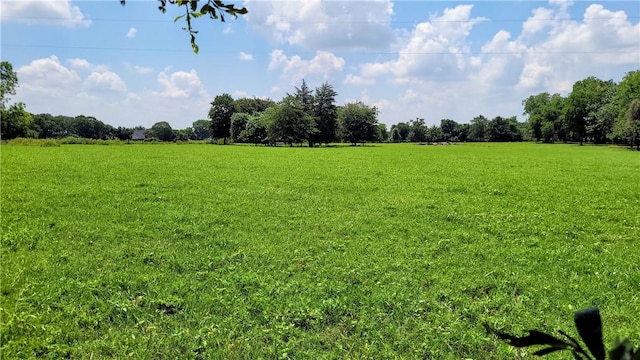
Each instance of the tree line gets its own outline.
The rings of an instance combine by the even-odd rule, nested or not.
[[[217,95],[211,105],[209,116],[211,122],[212,138],[221,139],[224,144],[229,140],[239,143],[245,143],[273,145],[279,142],[290,145],[306,143],[310,147],[342,141],[354,144],[375,141],[380,138],[380,125],[377,118],[378,110],[361,102],[353,102],[338,107],[335,102],[336,92],[330,84],[325,82],[314,90],[310,89],[303,79],[301,86],[295,88],[295,92],[284,97],[278,102],[269,99],[249,98],[242,98],[235,100],[228,94]]]
[[[635,70],[627,73],[623,79],[617,84],[612,80],[605,81],[594,77],[589,77],[573,84],[572,91],[565,97],[557,94],[550,94],[546,92],[531,96],[523,100],[524,114],[529,116],[528,123],[531,133],[535,140],[549,143],[554,142],[590,142],[598,144],[609,143],[614,143],[634,145],[640,151],[640,70]]]
[[[498,116],[490,120],[482,115],[478,115],[468,123],[459,123],[450,119],[442,119],[439,126],[437,125],[427,126],[423,118],[418,118],[408,122],[401,122],[391,126],[389,137],[389,141],[394,142],[481,142],[489,141],[492,142],[517,142],[531,139],[528,132],[526,123],[518,122],[515,116],[507,118]]]
[[[207,119],[199,119],[186,129],[174,130],[168,122],[156,122],[149,130],[139,126],[134,128],[116,127],[106,124],[91,116],[80,115],[75,117],[28,113],[21,102],[7,108],[6,104],[18,85],[17,76],[8,62],[2,62],[1,107],[2,111],[1,136],[3,140],[19,137],[42,138],[78,137],[82,138],[131,140],[135,130],[143,130],[146,140],[162,141],[213,140],[213,141],[272,145],[283,143],[288,145],[305,144],[312,147],[335,142],[345,142],[353,145],[368,142],[495,142],[524,141],[634,144],[640,151],[640,70],[627,73],[620,83],[605,81],[592,77],[576,82],[567,97],[545,92],[530,96],[522,102],[528,121],[518,122],[516,116],[506,118],[501,116],[489,119],[482,115],[477,116],[468,123],[459,123],[450,119],[442,119],[439,125],[428,126],[423,118],[397,123],[389,129],[377,120],[378,110],[362,102],[353,102],[340,106],[335,103],[337,93],[327,81],[312,90],[303,79],[300,86],[277,102],[269,99],[243,97],[236,99],[226,93],[216,96],[212,102]]]

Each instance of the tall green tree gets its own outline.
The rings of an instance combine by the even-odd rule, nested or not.
[[[241,142],[241,134],[245,129],[248,122],[251,116],[247,113],[234,113],[231,118],[231,137],[232,141],[237,142]]]
[[[4,109],[6,105],[10,99],[10,95],[16,95],[16,88],[18,85],[18,80],[17,73],[14,71],[11,63],[3,60],[0,64],[0,110]]]
[[[132,137],[134,130],[131,128],[121,127],[119,127],[114,129],[113,134],[114,138],[124,141],[126,140],[130,140]]]
[[[353,145],[375,140],[377,124],[377,109],[358,101],[358,102],[347,103],[345,106],[340,108],[338,112],[339,128],[343,139],[349,142]]]
[[[338,119],[337,107],[335,104],[335,98],[338,94],[328,82],[324,82],[321,86],[316,88],[313,103],[312,114],[315,121],[317,132],[311,136],[310,146],[312,146],[315,142],[327,144],[336,140],[337,136]]]
[[[457,131],[457,141],[463,142],[467,141],[469,136],[470,126],[469,124],[464,123],[462,124],[458,124]]]
[[[37,133],[34,131],[30,132],[29,126],[32,120],[31,114],[26,111],[23,103],[19,102],[19,103],[14,104],[7,109],[2,109],[0,125],[0,138],[7,140],[19,137],[37,137]]]
[[[260,113],[264,111],[268,108],[275,105],[274,101],[270,99],[252,98],[243,97],[235,100],[234,102],[235,108],[235,113],[246,113],[250,115],[254,115]]]
[[[609,136],[615,141],[621,143],[628,143],[632,140],[633,132],[628,121],[628,110],[630,105],[633,100],[640,99],[640,70],[628,72],[620,82],[617,87],[616,101],[618,110],[618,115]]]
[[[538,141],[542,140],[546,142],[551,142],[556,139],[560,139],[566,142],[566,132],[564,118],[564,102],[565,98],[558,94],[549,95],[546,91],[537,95],[533,95],[522,101],[524,108],[523,114],[529,116],[527,123],[533,137]],[[545,129],[543,135],[543,128]]]
[[[515,116],[510,118],[505,118],[498,116],[492,120],[489,125],[489,141],[497,142],[501,142],[522,141],[523,138],[517,118]]]
[[[36,114],[32,116],[31,128],[38,133],[38,138],[59,138],[63,137],[64,131],[63,125],[59,119],[55,117],[50,114]]]
[[[386,124],[382,123],[377,124],[376,141],[379,142],[387,142],[389,139],[389,132],[388,132]]]
[[[271,127],[269,121],[274,117],[269,114],[275,111],[275,107],[267,109],[263,112],[250,117],[247,122],[244,130],[240,133],[239,140],[242,142],[252,143],[256,145],[263,143],[263,144],[267,144],[269,140],[268,138],[269,134],[267,130]]]
[[[304,112],[308,115],[312,115],[314,106],[314,96],[313,92],[307,85],[305,80],[303,78],[300,88],[295,87],[295,93],[293,94],[298,101],[302,104]]]
[[[587,125],[586,130],[587,134],[594,143],[602,144],[612,139],[611,134],[618,115],[617,95],[618,91],[617,85],[612,82],[602,91],[599,106],[591,111],[587,120]]]
[[[172,128],[168,122],[162,121],[163,122],[158,122],[153,125],[150,130],[152,136],[156,138],[161,141],[174,141],[175,135]]]
[[[441,127],[436,125],[432,125],[432,126],[428,128],[426,132],[427,136],[427,141],[432,142],[437,142],[442,141],[444,140],[443,133]]]
[[[442,136],[444,141],[457,141],[458,133],[458,124],[456,121],[449,119],[442,119],[440,126],[442,132]]]
[[[407,141],[409,137],[409,134],[411,130],[411,125],[405,122],[402,122],[392,125],[391,130],[392,133],[396,129],[399,137],[397,141],[395,139],[394,142],[395,142]]]
[[[483,142],[488,140],[489,121],[484,115],[480,115],[473,118],[470,123],[469,134],[469,140],[476,142]]]
[[[616,85],[611,81],[604,81],[593,77],[589,77],[574,84],[571,92],[566,100],[564,110],[564,116],[567,125],[573,137],[579,141],[582,146],[587,136],[592,134],[587,132],[595,119],[595,115],[600,108],[604,104],[605,94],[611,87]]]
[[[427,141],[427,127],[423,118],[417,118],[409,122],[411,129],[408,136],[408,140],[411,142],[423,142]]]
[[[640,99],[633,99],[629,105],[627,112],[627,117],[629,125],[631,132],[631,140],[630,145],[633,146],[634,140],[635,142],[637,151],[640,151]]]
[[[202,140],[209,139],[211,136],[211,121],[203,119],[199,119],[192,123],[192,127],[194,134],[196,140]]]
[[[395,143],[402,141],[402,138],[399,129],[396,127],[392,126],[391,135],[391,141]]]
[[[235,112],[234,100],[230,94],[224,93],[224,94],[216,96],[214,100],[211,104],[212,105],[208,115],[211,120],[212,137],[217,139],[222,138],[225,145],[228,139],[231,135],[230,131],[231,125],[231,118]]]
[[[70,129],[71,135],[76,136],[81,138],[100,139],[105,139],[109,138],[113,131],[113,127],[102,122],[98,120],[94,117],[90,116],[79,115],[74,118]]]
[[[545,121],[545,108],[550,98],[549,93],[545,92],[536,95],[532,95],[521,102],[524,108],[523,115],[529,115],[528,123],[536,140],[539,141],[542,139],[542,128]]]
[[[175,129],[173,130],[174,138],[175,141],[182,141],[195,140],[195,134],[192,127],[188,127],[184,129]]]
[[[279,103],[265,112],[265,116],[267,116],[269,125],[268,132],[268,137],[272,142],[279,141],[285,142],[290,146],[309,141],[309,137],[316,132],[315,123],[313,118],[305,113],[304,106],[297,97],[288,95]]]

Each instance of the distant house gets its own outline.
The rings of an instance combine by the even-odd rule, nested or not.
[[[144,130],[134,130],[134,131],[132,135],[132,140],[145,140]]]

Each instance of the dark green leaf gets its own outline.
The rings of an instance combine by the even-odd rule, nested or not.
[[[559,330],[560,333],[568,339],[569,339],[569,345],[573,347],[575,351],[588,357],[588,355],[575,338],[572,337],[563,331]]]
[[[542,332],[534,330],[530,330],[529,335],[522,337],[517,337],[506,333],[496,332],[496,335],[500,338],[509,342],[510,345],[517,347],[525,347],[533,345],[550,345],[556,347],[562,347],[566,348],[571,346],[562,340]]]
[[[575,313],[574,320],[579,334],[589,350],[592,353],[596,360],[605,360],[605,349],[603,344],[602,327],[602,323],[599,311],[597,308],[590,308]]]

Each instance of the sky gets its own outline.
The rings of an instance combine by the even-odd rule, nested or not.
[[[159,121],[168,121],[174,129],[184,129],[200,118],[205,120],[214,97],[227,92],[235,98],[256,97],[280,100],[304,80],[312,89],[327,81],[337,90],[337,105],[358,100],[379,109],[379,121],[388,125],[423,118],[427,124],[438,124],[444,117],[466,124],[477,115],[515,117],[524,122],[522,100],[541,92],[568,94],[574,82],[590,76],[619,82],[627,72],[640,69],[640,1],[395,1],[387,0],[365,1],[267,1],[261,0],[227,1],[247,8],[249,13],[236,19],[228,17],[224,23],[203,17],[194,21],[200,53],[193,54],[183,21],[173,19],[184,11],[173,5],[162,15],[156,1],[129,0],[123,8],[118,0],[89,1],[53,0],[0,0],[1,60],[12,63],[20,82],[12,102],[22,101],[29,112],[72,116],[89,115],[113,126],[150,126]]]

